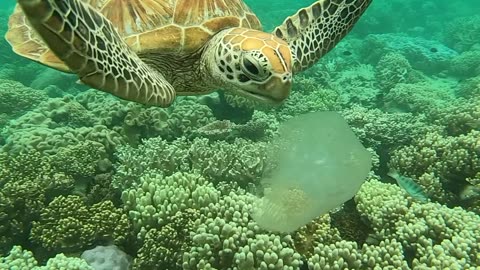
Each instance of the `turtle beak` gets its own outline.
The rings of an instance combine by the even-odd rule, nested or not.
[[[273,76],[267,80],[261,83],[255,84],[255,86],[247,89],[242,89],[243,94],[248,97],[267,104],[278,105],[285,101],[289,95],[291,91],[292,83],[292,78],[290,74],[285,74],[281,76]]]
[[[273,76],[263,84],[260,88],[263,96],[268,97],[275,103],[280,103],[284,101],[289,95],[291,90],[292,85],[292,81],[291,76],[285,76],[281,77]]]

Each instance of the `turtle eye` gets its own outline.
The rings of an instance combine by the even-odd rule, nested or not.
[[[258,69],[249,59],[245,58],[243,60],[243,64],[246,70],[253,75],[257,75],[259,74],[259,70]]]
[[[262,81],[266,79],[268,76],[268,74],[255,58],[253,56],[246,54],[244,54],[241,60],[241,68],[245,75],[249,77],[250,79],[258,81]]]

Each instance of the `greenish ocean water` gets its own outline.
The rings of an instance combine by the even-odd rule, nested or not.
[[[284,45],[294,58],[284,57],[279,48],[271,59],[266,51],[253,53],[235,50],[222,60],[238,65],[213,62],[238,76],[226,83],[219,71],[203,64],[198,56],[165,58],[141,55],[150,68],[161,65],[169,68],[157,68],[176,88],[185,81],[192,92],[199,92],[208,83],[214,85],[211,93],[203,95],[179,95],[171,106],[163,108],[126,100],[78,82],[77,74],[65,73],[41,64],[21,56],[27,47],[43,43],[33,30],[10,19],[16,1],[8,0],[0,2],[0,269],[167,269],[464,269],[480,269],[480,18],[477,1],[374,0],[349,33],[335,47],[306,70],[288,67],[288,62],[301,58],[295,48],[303,45],[287,39]],[[102,12],[111,18],[126,10],[138,25],[145,19],[152,25],[156,14],[146,11],[173,10],[172,3],[178,2],[198,8],[214,1],[107,0],[98,3],[114,3]],[[244,0],[262,23],[263,31],[270,33],[288,17],[317,1]],[[282,83],[268,89],[265,78],[278,74],[275,58],[293,77],[291,90],[285,100],[275,105],[252,100],[255,92],[265,99],[288,92]],[[241,77],[255,85],[243,92],[236,88]],[[125,64],[126,54],[116,51],[115,65]],[[319,50],[319,42],[303,48],[303,55]],[[346,21],[333,23],[326,21],[319,29],[339,27]],[[78,0],[56,0],[63,9]],[[298,38],[306,42],[301,28],[297,26]],[[137,5],[136,13],[125,8],[131,4]],[[43,51],[36,50],[30,57],[37,59]],[[197,77],[186,77],[198,68]],[[312,37],[328,33],[312,31]],[[12,45],[3,37],[9,32]],[[334,0],[342,4],[350,0]]]

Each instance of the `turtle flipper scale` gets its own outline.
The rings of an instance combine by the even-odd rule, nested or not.
[[[301,9],[295,14],[289,17],[279,26],[275,28],[273,34],[289,43],[294,59],[294,73],[300,72],[310,67],[333,48],[352,28],[373,0],[319,0],[308,7]]]
[[[18,0],[18,1],[31,25],[54,53],[58,57],[75,73],[79,75],[81,82],[103,91],[108,92],[125,99],[149,105],[164,106],[170,105],[175,98],[175,92],[172,86],[165,80],[164,76],[143,62],[125,43],[109,20],[85,3],[78,0]]]

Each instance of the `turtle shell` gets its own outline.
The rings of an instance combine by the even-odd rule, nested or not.
[[[170,53],[181,55],[190,53],[201,47],[211,36],[223,29],[234,27],[242,27],[260,30],[261,25],[257,17],[242,0],[80,0],[89,4],[110,20],[124,40],[134,51],[142,54],[151,52]],[[53,54],[30,26],[20,7],[17,5],[9,21],[9,29],[6,38],[16,53],[30,59],[63,71],[69,71],[64,63]]]

